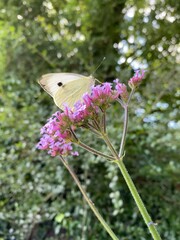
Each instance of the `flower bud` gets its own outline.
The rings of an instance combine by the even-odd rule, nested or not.
[[[142,80],[144,77],[144,75],[145,71],[143,70],[138,70],[134,72],[136,73],[135,74],[128,82],[128,84],[131,89],[135,89],[136,88],[141,84]]]
[[[124,84],[119,82],[119,79],[118,79],[114,80],[114,81],[116,85],[115,86],[116,92],[117,90],[118,96],[124,101],[122,102],[127,102],[129,95],[128,91],[127,90],[127,86]]]

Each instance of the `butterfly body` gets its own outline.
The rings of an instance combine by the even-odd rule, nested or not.
[[[44,90],[50,95],[53,97],[55,103],[59,108],[63,110],[64,108],[64,104],[66,104],[71,108],[74,106],[75,102],[82,99],[84,93],[89,92],[90,92],[91,88],[91,86],[95,83],[95,79],[91,76],[87,77],[79,74],[71,73],[52,73],[44,75],[43,75],[39,81],[39,83]]]

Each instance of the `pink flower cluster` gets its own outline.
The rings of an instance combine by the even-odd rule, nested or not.
[[[144,77],[144,75],[145,71],[143,70],[137,70],[136,69],[135,74],[128,82],[128,83],[131,89],[132,88],[133,89],[139,86],[142,81],[142,80]]]
[[[47,150],[51,156],[62,155],[78,155],[78,152],[74,151],[73,152],[72,143],[77,141],[74,131],[77,127],[84,126],[90,121],[94,119],[98,120],[99,113],[106,110],[110,105],[114,101],[120,98],[122,102],[127,102],[129,96],[126,85],[121,83],[117,79],[114,81],[115,85],[114,89],[112,88],[112,84],[107,82],[100,85],[94,86],[93,85],[91,93],[85,93],[81,101],[75,103],[74,108],[72,109],[65,105],[64,112],[57,112],[50,118],[46,124],[41,130],[41,134],[42,136],[37,146],[38,149]],[[135,76],[128,81],[131,83],[139,83],[143,76],[137,71]]]
[[[118,94],[123,101],[126,102],[127,101],[129,96],[126,85],[118,82],[120,81],[117,79],[115,81],[114,79],[115,85],[116,83],[115,88],[118,93]]]
[[[67,130],[69,125],[68,120],[65,113],[56,112],[48,121],[45,125],[41,130],[41,134],[42,136],[38,144],[37,143],[37,148],[43,150],[48,150],[48,152],[51,156],[62,155],[73,155],[77,156],[79,152],[73,152],[72,144],[70,141],[71,135],[69,131]]]

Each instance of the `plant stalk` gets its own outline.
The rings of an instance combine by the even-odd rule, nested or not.
[[[124,121],[123,134],[120,146],[120,152],[118,156],[116,152],[116,151],[110,141],[107,135],[108,134],[102,134],[102,136],[105,142],[109,148],[112,154],[116,159],[114,162],[117,164],[120,169],[123,176],[135,201],[142,216],[154,240],[161,240],[161,238],[150,216],[147,211],[143,202],[131,178],[123,162],[123,151],[125,144],[127,130],[128,116],[128,105],[124,107],[125,111],[125,116]]]
[[[122,160],[120,160],[116,161],[117,164],[120,169],[123,176],[126,182],[133,197],[143,218],[154,240],[161,240],[161,238],[155,226],[155,222],[154,224],[153,222],[139,194],[128,172]]]
[[[119,153],[118,155],[120,159],[123,155],[125,143],[127,131],[128,123],[128,106],[126,106],[128,105],[124,106],[124,121],[123,130],[121,142],[120,147]]]
[[[92,148],[85,144],[80,141],[79,140],[76,144],[90,152],[96,155],[101,156],[107,159],[111,160],[115,160],[116,159],[112,156],[111,156],[104,154],[101,152],[93,148]]]
[[[92,201],[89,198],[87,194],[83,188],[77,176],[72,169],[66,160],[61,156],[60,157],[60,158],[62,162],[71,175],[74,180],[79,188],[84,198],[96,216],[102,225],[109,234],[113,240],[119,240],[118,238],[106,222],[100,214],[99,212]]]
[[[103,139],[109,148],[111,152],[114,157],[115,160],[119,159],[119,157],[116,151],[111,143],[111,141],[109,139],[107,134],[105,133],[101,133],[101,135]]]

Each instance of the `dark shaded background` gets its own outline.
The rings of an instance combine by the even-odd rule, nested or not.
[[[84,201],[79,191],[69,175],[57,158],[52,158],[45,153],[34,149],[39,137],[39,130],[46,121],[57,109],[52,100],[40,87],[37,83],[37,79],[43,74],[51,72],[76,72],[89,76],[104,57],[106,58],[99,70],[95,73],[95,77],[102,81],[111,81],[116,78],[120,78],[124,83],[132,76],[135,69],[142,68],[146,69],[146,78],[144,82],[136,93],[131,104],[129,130],[127,138],[125,163],[154,221],[158,224],[158,228],[163,239],[177,240],[179,235],[178,192],[180,186],[178,179],[178,131],[180,127],[178,113],[179,95],[178,86],[179,76],[178,55],[180,48],[178,43],[179,37],[179,21],[180,3],[174,0],[158,1],[104,0],[100,1],[90,0],[45,0],[1,0],[0,7],[0,134],[0,240],[28,239],[39,240],[97,240],[110,239]],[[136,240],[152,239],[146,227],[118,169],[114,166],[97,157],[80,150],[80,157],[69,160],[98,208],[121,240]],[[116,103],[109,111],[108,119],[108,130],[114,144],[118,148],[122,127],[122,115]],[[90,134],[83,133],[82,138],[90,145],[105,152],[105,148],[100,141],[95,141]]]

